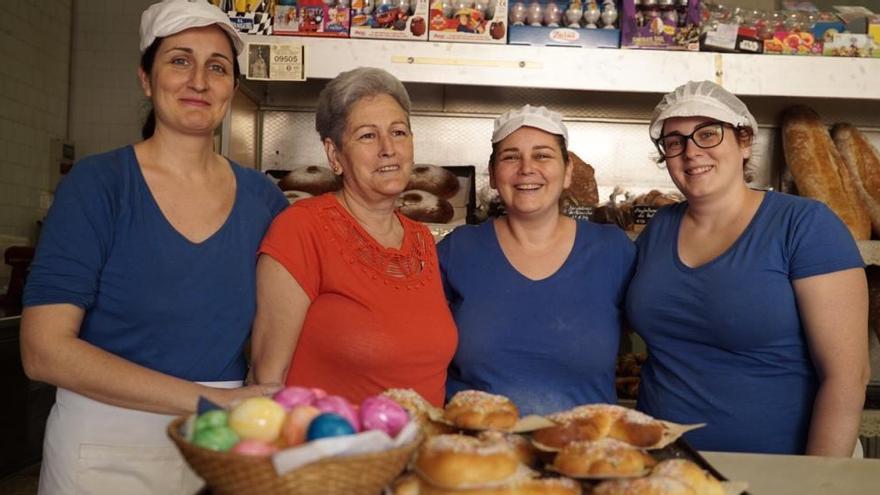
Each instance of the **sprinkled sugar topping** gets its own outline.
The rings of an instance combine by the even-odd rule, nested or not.
[[[513,453],[512,448],[501,438],[479,440],[478,438],[457,434],[447,434],[445,435],[439,435],[426,440],[424,448],[429,451],[437,451],[459,453],[468,453],[480,455],[490,455],[508,453]]]

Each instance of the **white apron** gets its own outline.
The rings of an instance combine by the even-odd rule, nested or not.
[[[145,494],[192,495],[201,489],[203,482],[188,466],[166,434],[167,426],[176,416],[134,410],[106,404],[65,389],[59,388],[47,422],[38,494],[43,495],[117,494],[134,495]],[[241,386],[241,381],[202,383],[216,388],[233,388]]]

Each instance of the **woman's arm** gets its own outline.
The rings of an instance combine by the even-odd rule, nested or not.
[[[252,339],[252,365],[250,378],[257,383],[284,383],[302,327],[305,317],[311,302],[307,294],[293,276],[277,261],[268,255],[264,254],[259,257],[257,265],[257,308]]]
[[[97,347],[79,338],[78,334],[85,312],[73,304],[52,304],[25,308],[22,318],[21,333],[21,353],[25,372],[30,378],[65,388],[105,403],[128,408],[166,414],[181,414],[195,411],[199,395],[224,406],[237,399],[270,393],[278,388],[267,386],[246,387],[239,389],[216,389],[173,377],[136,364]]]
[[[868,308],[867,285],[864,271],[861,267],[795,280],[793,284],[801,318],[807,337],[813,361],[819,375],[820,385],[814,403],[806,453],[812,455],[848,457],[852,455],[859,428],[867,383],[870,376],[867,346],[867,318]]]

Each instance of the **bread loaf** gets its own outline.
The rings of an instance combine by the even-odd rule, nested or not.
[[[867,210],[859,199],[853,179],[840,154],[834,144],[828,131],[815,111],[806,106],[795,106],[786,110],[783,120],[783,145],[785,158],[800,194],[821,201],[830,207],[846,225],[856,240],[870,239],[871,226]]]
[[[572,162],[572,180],[570,186],[563,191],[560,200],[563,207],[570,206],[578,207],[581,206],[593,206],[597,205],[599,201],[594,169],[582,160],[573,152],[569,152],[570,158]]]
[[[852,177],[860,197],[868,212],[871,222],[874,238],[880,238],[880,154],[865,138],[856,128],[849,124],[842,123],[834,126],[832,130],[832,137]]]

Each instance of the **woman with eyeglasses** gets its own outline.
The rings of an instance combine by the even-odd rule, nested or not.
[[[742,101],[713,82],[688,82],[663,98],[653,112],[649,131],[672,179],[688,201],[661,209],[636,241],[639,250],[636,273],[629,288],[626,302],[628,320],[648,344],[649,358],[643,369],[637,408],[655,416],[680,423],[706,423],[705,427],[686,434],[686,439],[701,450],[849,456],[859,449],[857,435],[869,372],[867,349],[867,286],[861,256],[846,226],[823,203],[791,195],[749,189],[744,177],[758,125]]]

